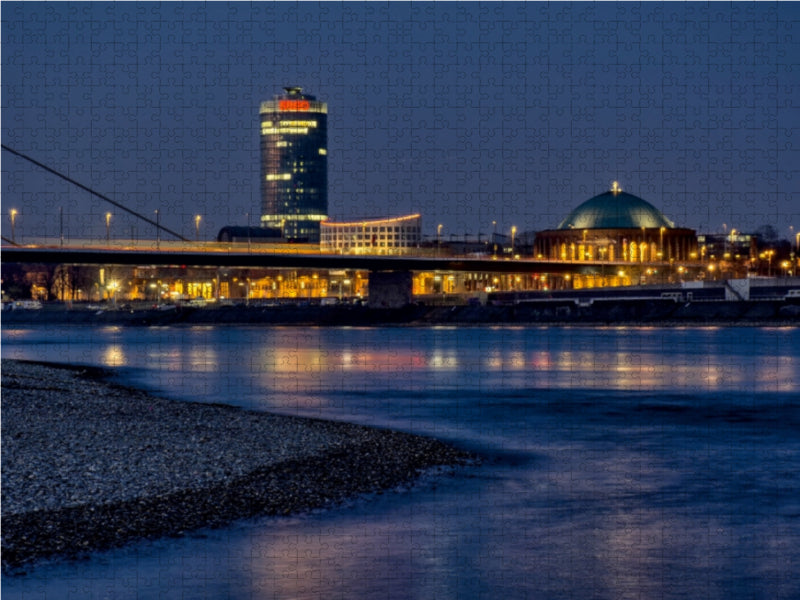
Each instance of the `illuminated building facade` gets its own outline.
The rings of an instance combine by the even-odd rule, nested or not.
[[[734,259],[743,261],[758,258],[758,243],[757,236],[753,234],[747,234],[733,230],[729,233],[719,234],[701,234],[697,237],[700,250],[700,254],[703,259],[729,260]]]
[[[697,236],[694,230],[677,227],[652,205],[637,196],[623,192],[618,183],[613,181],[611,190],[587,200],[570,213],[556,229],[537,232],[534,244],[534,256],[544,259],[578,261],[623,261],[633,263],[664,262],[698,260]]]
[[[321,223],[321,251],[351,254],[406,254],[419,246],[421,239],[421,217],[418,213],[395,218],[357,221],[353,222],[334,222],[326,221]]]
[[[327,218],[328,205],[327,188],[327,104],[316,100],[314,96],[303,94],[300,87],[286,87],[285,93],[260,104],[261,176],[262,206],[261,226],[271,228],[279,228],[286,239],[301,242],[319,242],[320,222]]]

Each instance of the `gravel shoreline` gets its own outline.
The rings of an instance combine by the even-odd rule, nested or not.
[[[135,539],[179,535],[197,528],[221,526],[236,519],[265,515],[283,515],[331,505],[356,495],[388,489],[412,480],[427,468],[466,463],[468,454],[436,440],[398,432],[342,423],[261,413],[227,406],[165,400],[135,389],[107,382],[107,370],[9,360],[2,360],[2,565],[5,572],[31,561],[52,556],[75,557],[118,546]]]

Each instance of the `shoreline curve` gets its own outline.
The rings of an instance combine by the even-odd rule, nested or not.
[[[169,400],[108,381],[110,370],[2,359],[2,568],[5,573],[17,571],[27,564],[44,558],[78,558],[137,540],[181,535],[205,527],[220,527],[242,518],[290,514],[331,506],[358,495],[382,491],[411,482],[426,470],[473,462],[471,454],[434,439],[406,433],[346,423],[252,411],[225,405]]]

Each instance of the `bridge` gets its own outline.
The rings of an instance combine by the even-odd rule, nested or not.
[[[3,239],[0,260],[4,263],[116,266],[183,267],[215,267],[285,269],[315,269],[332,271],[351,270],[369,272],[369,295],[390,303],[400,303],[410,300],[413,286],[412,272],[456,273],[460,272],[494,276],[502,275],[562,274],[567,278],[572,272],[603,276],[633,269],[664,273],[669,268],[679,268],[683,273],[688,267],[703,268],[699,264],[681,265],[669,263],[636,263],[606,260],[545,260],[512,256],[455,256],[440,254],[441,248],[426,248],[413,255],[339,254],[319,252],[319,248],[272,244],[240,244],[193,242],[161,225],[156,210],[156,221],[93,189],[19,151],[2,144],[2,149],[132,215],[156,230],[157,240],[118,241],[117,245],[110,245],[107,231],[105,247],[86,240],[64,243],[63,232],[59,242],[45,241],[37,244],[19,245],[15,243],[12,224],[12,240]],[[161,235],[167,235],[180,241],[162,240]]]
[[[254,248],[249,250],[237,248],[230,244],[203,244],[201,249],[193,249],[192,244],[183,244],[183,249],[174,244],[154,251],[156,244],[154,240],[147,249],[96,247],[1,246],[0,259],[4,263],[38,263],[92,265],[125,265],[268,268],[319,269],[348,269],[370,271],[439,271],[505,273],[574,273],[600,269],[629,268],[633,263],[618,261],[561,261],[513,258],[487,258],[447,256],[327,254],[308,252],[285,252],[267,251]]]
[[[318,248],[258,248],[259,244],[200,243],[151,240],[137,240],[136,247],[100,246],[95,242],[80,246],[40,245],[3,245],[0,254],[2,263],[115,266],[148,267],[252,268],[296,270],[326,270],[330,273],[349,270],[368,272],[368,293],[372,303],[387,306],[401,306],[413,300],[413,273],[463,273],[484,274],[484,280],[502,275],[509,276],[615,272],[620,269],[630,269],[632,264],[619,261],[557,261],[510,257],[437,256],[434,249],[425,249],[433,256],[348,254],[320,253]]]

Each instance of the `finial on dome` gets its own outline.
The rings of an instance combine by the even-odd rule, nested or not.
[[[622,189],[617,181],[612,181],[612,186],[610,191],[615,195],[623,191],[622,190]]]

